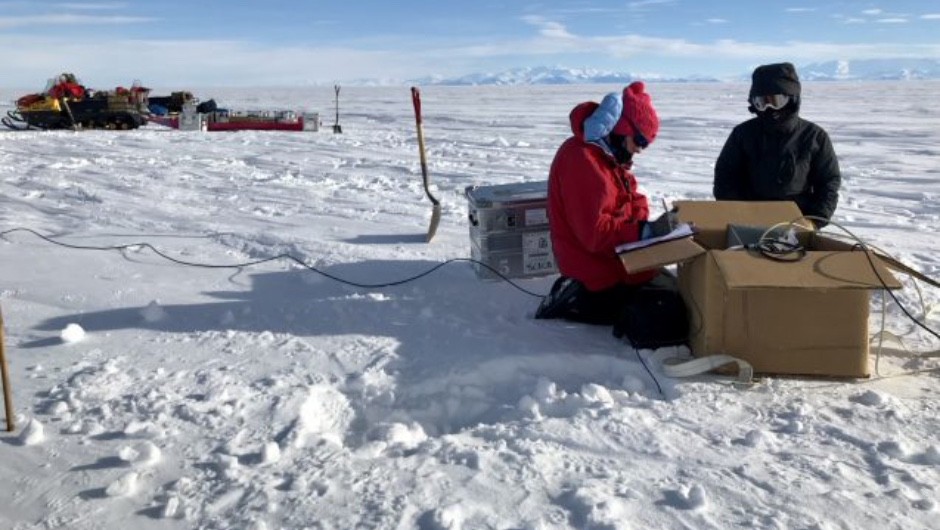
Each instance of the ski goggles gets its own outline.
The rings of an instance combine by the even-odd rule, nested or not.
[[[634,132],[632,138],[636,146],[642,149],[646,149],[650,144],[649,140],[640,130],[633,121],[628,116],[624,115],[631,127]]]
[[[751,101],[752,105],[759,111],[763,111],[767,109],[779,110],[786,106],[790,101],[790,96],[783,94],[773,94],[771,95],[766,95],[752,96]]]

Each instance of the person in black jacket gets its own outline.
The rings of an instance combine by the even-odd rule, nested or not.
[[[795,67],[790,63],[760,65],[754,70],[748,100],[748,110],[757,116],[736,126],[723,147],[715,165],[713,191],[714,197],[719,200],[793,200],[804,214],[822,219],[813,219],[818,226],[825,226],[836,209],[841,178],[838,161],[829,136],[823,128],[799,116],[801,86]]]

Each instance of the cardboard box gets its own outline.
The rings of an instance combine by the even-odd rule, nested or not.
[[[793,202],[682,201],[676,203],[679,221],[693,223],[699,230],[694,240],[686,239],[661,244],[620,255],[626,269],[632,272],[678,263],[679,287],[690,313],[690,345],[694,355],[727,354],[748,361],[756,373],[850,377],[869,377],[869,302],[871,290],[900,288],[900,284],[880,260],[844,242],[804,229],[798,234],[806,254],[786,256],[795,261],[775,261],[753,250],[727,248],[729,224],[769,227],[798,221],[802,214]]]

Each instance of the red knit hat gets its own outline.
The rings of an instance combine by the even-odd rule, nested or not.
[[[623,111],[620,119],[612,131],[623,136],[631,136],[635,133],[634,126],[639,129],[640,133],[650,142],[654,140],[658,133],[660,122],[650,96],[645,90],[645,84],[640,81],[635,81],[625,88],[623,92]]]

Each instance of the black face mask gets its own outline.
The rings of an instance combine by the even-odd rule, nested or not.
[[[761,120],[767,124],[780,123],[786,121],[799,112],[800,100],[800,96],[791,96],[791,100],[783,108],[779,109],[766,108],[764,111],[758,111],[753,105],[749,105],[748,111],[758,116]]]
[[[772,109],[768,109],[766,110],[757,112],[758,117],[760,117],[763,121],[771,123],[776,122],[781,122],[785,120],[793,114],[785,109],[776,110]]]
[[[625,148],[625,136],[614,133],[610,133],[608,140],[609,147],[610,147],[616,161],[620,164],[626,164],[632,161],[632,154]]]
[[[755,111],[755,113],[765,129],[775,131],[787,131],[791,129],[796,120],[798,111],[797,106],[791,103],[780,110],[768,109],[759,112]]]

